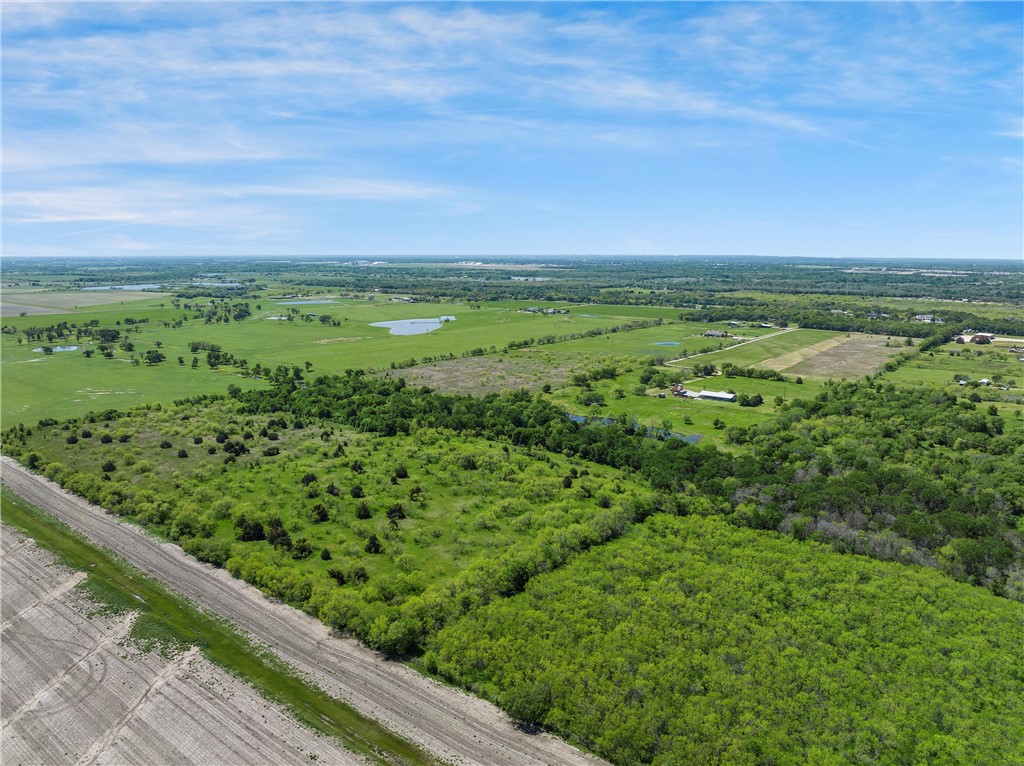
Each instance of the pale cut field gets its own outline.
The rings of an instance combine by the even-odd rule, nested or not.
[[[164,297],[170,294],[165,293],[121,290],[61,291],[25,290],[4,290],[0,296],[0,317],[18,316],[23,312],[29,315],[63,313],[75,309]]]
[[[856,378],[876,373],[893,356],[906,349],[901,338],[861,334],[850,334],[837,336],[791,352],[755,363],[754,368],[771,369],[796,375],[820,378]]]
[[[96,607],[73,588],[84,576],[55,562],[54,557],[5,526],[0,529],[0,550],[3,556],[3,623],[0,627],[2,673],[0,760],[6,766],[18,764],[204,764],[362,764],[364,760],[340,748],[330,739],[308,730],[241,681],[207,662],[195,648],[173,657],[142,651],[125,641],[135,614],[96,615]]]

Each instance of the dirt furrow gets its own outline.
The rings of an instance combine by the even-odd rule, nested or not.
[[[54,589],[49,591],[32,603],[26,606],[1,624],[0,625],[0,634],[6,630],[15,622],[32,609],[60,598],[66,593],[73,589],[87,577],[86,572],[75,572],[64,582]]]

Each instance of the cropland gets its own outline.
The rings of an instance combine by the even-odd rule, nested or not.
[[[717,261],[697,259],[467,263],[410,259],[349,267],[332,262],[172,262],[119,271],[122,286],[161,285],[161,292],[98,290],[94,272],[62,273],[33,262],[4,270],[17,304],[61,313],[5,315],[0,341],[5,486],[241,630],[251,645],[268,649],[324,697],[318,704],[345,703],[386,742],[365,752],[314,716],[300,718],[338,746],[395,762],[677,764],[1013,763],[1024,759],[1024,668],[1019,639],[1024,611],[1024,392],[1015,338],[1024,337],[1024,272],[958,264],[959,283],[944,277],[944,267],[845,270],[833,264],[750,259],[728,276]],[[151,667],[222,668],[224,638],[193,641]],[[97,632],[139,630],[121,613],[97,615]],[[395,336],[394,323],[411,320],[429,332]],[[55,585],[78,599],[80,574]],[[145,677],[149,654],[126,659]],[[268,683],[255,663],[248,672],[259,689]]]
[[[0,527],[0,550],[3,556],[2,644],[2,757],[4,764],[235,763],[303,764],[313,762],[356,766],[367,761],[339,747],[332,739],[307,728],[256,693],[253,688],[205,660],[197,649],[147,650],[128,640],[137,612],[115,611],[91,598],[78,587],[87,576],[59,564],[54,556],[6,526]]]

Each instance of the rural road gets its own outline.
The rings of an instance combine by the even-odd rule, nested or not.
[[[267,646],[308,680],[448,763],[490,766],[524,766],[550,764],[561,766],[594,766],[605,763],[548,734],[530,735],[516,728],[504,713],[489,703],[426,678],[398,663],[390,662],[351,639],[336,637],[326,626],[298,610],[270,600],[253,587],[231,577],[228,573],[188,557],[180,548],[146,535],[141,529],[120,521],[6,457],[0,457],[3,482],[16,494],[85,535],[92,542],[114,552],[134,566],[174,589],[198,606],[225,619]]]

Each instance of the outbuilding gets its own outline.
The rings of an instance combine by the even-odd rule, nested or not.
[[[735,402],[737,398],[735,393],[721,392],[702,390],[699,394],[700,399],[707,399],[719,401]]]

